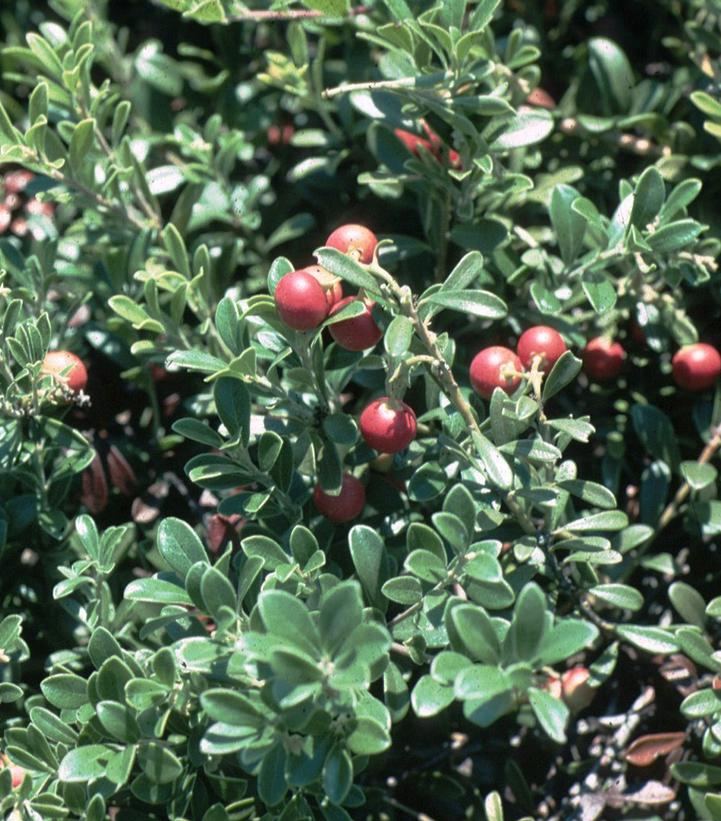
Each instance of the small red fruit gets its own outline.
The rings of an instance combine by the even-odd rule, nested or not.
[[[284,275],[277,284],[275,294],[275,301],[278,313],[283,322],[290,328],[300,331],[308,331],[314,329],[324,321],[327,315],[329,307],[325,292],[320,284],[311,274],[304,270],[297,270]]]
[[[542,689],[544,690],[557,699],[561,699],[563,694],[562,681],[561,677],[556,674],[547,677]]]
[[[346,254],[353,254],[362,264],[371,264],[378,241],[375,234],[364,226],[356,224],[347,224],[338,228],[330,234],[326,241],[326,246],[334,248]]]
[[[375,346],[382,336],[382,332],[375,321],[371,311],[374,304],[371,300],[363,300],[364,308],[364,313],[328,326],[329,332],[336,343],[346,350],[355,351],[362,351]],[[351,296],[343,299],[334,305],[330,312],[331,316],[335,314],[354,301],[358,301],[358,297]]]
[[[6,767],[10,770],[11,776],[11,788],[15,789],[21,785],[25,777],[25,772],[24,768],[13,764],[7,756],[2,756],[0,759],[0,768]]]
[[[591,378],[599,382],[613,379],[620,373],[626,354],[620,343],[612,341],[606,337],[597,337],[588,342],[582,353],[583,365],[584,372]]]
[[[567,347],[561,335],[551,327],[539,325],[527,329],[520,337],[517,346],[517,353],[523,366],[530,369],[536,356],[541,357],[539,368],[542,372],[549,371],[560,357],[567,351]]]
[[[590,672],[586,667],[580,666],[576,666],[564,672],[561,678],[562,692],[563,699],[573,714],[581,711],[591,703],[594,698],[597,690],[589,684]]]
[[[73,353],[66,351],[49,351],[43,362],[42,372],[50,375],[56,380],[64,384],[70,391],[77,392],[84,390],[87,384],[88,376],[84,363]],[[64,375],[61,374],[68,369]]]
[[[369,446],[382,453],[396,453],[406,448],[415,437],[416,433],[416,417],[414,411],[404,402],[385,396],[371,402],[362,412],[359,419],[360,430],[364,439]]]
[[[513,351],[503,346],[491,346],[480,351],[471,362],[470,371],[470,377],[473,388],[481,397],[487,400],[491,398],[493,391],[497,387],[510,394],[517,388],[521,381],[520,372],[524,369],[521,360]]]
[[[701,391],[712,386],[716,381],[721,373],[721,355],[715,347],[705,343],[697,343],[683,347],[677,351],[672,360],[673,377],[678,386],[689,391]]]
[[[411,132],[404,129],[394,129],[394,134],[403,144],[408,151],[415,156],[419,155],[419,149],[422,148],[434,154],[436,153],[436,148],[430,141]]]
[[[266,134],[269,146],[289,145],[295,132],[293,124],[275,125],[275,124],[268,127]]]
[[[324,290],[329,309],[343,298],[343,289],[341,280],[319,265],[311,265],[301,270],[304,270],[316,279]]]
[[[313,499],[315,506],[320,513],[333,522],[342,523],[355,519],[362,511],[365,505],[365,490],[363,484],[353,475],[347,473],[343,476],[341,489],[339,495],[332,495],[325,492],[318,483],[315,488],[313,494]]]
[[[540,87],[536,87],[526,98],[526,102],[530,105],[543,108],[550,110],[554,110],[556,107],[556,102],[550,94],[544,89]]]

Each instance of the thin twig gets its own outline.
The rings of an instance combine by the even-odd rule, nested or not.
[[[640,156],[667,156],[672,153],[669,146],[659,146],[647,139],[630,134],[623,133],[610,136],[618,147]],[[560,130],[567,135],[583,137],[596,136],[604,139],[604,134],[596,135],[591,135],[577,119],[569,117],[560,121],[559,126]]]
[[[331,19],[336,19],[356,16],[367,12],[369,7],[361,5],[350,9],[346,15],[333,15],[323,11],[306,9],[284,10],[257,10],[247,9],[227,17],[230,22],[245,22],[249,21],[260,22],[268,22],[324,18]]]
[[[388,80],[373,81],[353,83],[343,83],[335,87],[325,89],[322,93],[323,98],[328,99],[344,94],[356,91],[367,90],[372,91],[380,89],[407,88],[413,88],[417,85],[419,78],[415,76],[410,76]],[[448,71],[445,76],[438,78],[439,82],[453,75]]]
[[[97,206],[117,215],[121,219],[128,222],[135,228],[139,230],[143,230],[147,227],[145,222],[137,218],[132,212],[113,201],[109,200],[86,186],[78,180],[74,178],[68,177],[56,169],[51,172],[45,171],[51,178],[69,188],[73,188],[95,202]]]

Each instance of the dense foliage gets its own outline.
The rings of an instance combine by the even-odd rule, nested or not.
[[[717,169],[721,162],[721,2],[717,0],[507,0],[375,0],[362,6],[339,0],[246,4],[235,0],[18,0],[0,16],[0,476],[0,818],[21,820],[450,819],[721,819],[721,506],[716,463],[721,443],[721,223]]]

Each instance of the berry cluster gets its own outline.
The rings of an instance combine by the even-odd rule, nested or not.
[[[470,380],[475,391],[484,399],[489,400],[497,386],[507,393],[513,393],[523,378],[523,371],[535,367],[540,372],[544,373],[550,370],[556,362],[566,351],[567,347],[561,335],[554,329],[547,326],[535,326],[525,331],[519,339],[515,354],[511,349],[501,346],[493,346],[483,349],[472,360],[470,368]]]
[[[436,132],[432,130],[425,120],[421,120],[421,126],[427,137],[422,137],[404,129],[395,129],[394,134],[412,155],[419,156],[422,148],[437,160],[442,161],[444,149],[447,153],[449,164],[455,168],[460,166],[460,156],[457,151],[445,147],[443,142]]]
[[[330,335],[338,345],[350,351],[363,351],[373,347],[383,335],[372,314],[373,302],[360,295],[344,297],[339,279],[318,265],[286,273],[276,285],[275,300],[278,314],[288,327],[298,331],[310,331],[354,301],[361,300],[365,309],[362,314],[329,325]],[[568,349],[562,335],[552,327],[537,324],[520,335],[515,351],[503,346],[490,346],[478,352],[470,364],[470,381],[475,393],[488,401],[497,387],[511,395],[525,379],[534,380],[533,374],[547,374]],[[366,444],[382,454],[394,454],[406,449],[415,438],[417,425],[415,411],[397,397],[383,396],[370,402],[359,415],[359,429]],[[673,358],[673,376],[679,387],[694,391],[711,387],[721,374],[721,354],[706,342],[682,347]],[[327,494],[318,484],[313,492],[316,509],[332,521],[339,523],[351,521],[361,513],[365,504],[365,491],[360,481],[348,472],[343,478],[340,492],[336,495]],[[620,373],[627,354],[620,343],[604,335],[589,340],[582,352],[583,368],[588,377],[599,382],[609,381]],[[350,255],[362,264],[371,264],[378,240],[371,231],[361,225],[344,225],[334,231],[326,240],[326,245]],[[419,144],[430,150],[431,141],[402,132],[397,134],[411,151],[417,151]]]
[[[35,216],[53,217],[54,212],[54,205],[49,202],[44,202],[29,194],[27,190],[30,183],[36,178],[32,172],[25,170],[14,170],[7,173],[0,182],[0,235],[8,230],[16,236],[23,237],[32,229],[28,219]],[[45,236],[43,231],[40,236]]]

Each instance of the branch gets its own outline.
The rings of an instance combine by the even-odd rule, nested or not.
[[[640,156],[667,156],[672,153],[669,146],[659,146],[646,139],[629,134],[623,133],[611,137],[610,141],[615,142],[618,147]],[[604,134],[596,135],[590,134],[576,118],[565,118],[559,122],[559,129],[567,135],[580,137],[597,136],[604,138]]]
[[[242,22],[246,21],[263,22],[327,18],[328,19],[336,19],[355,16],[366,13],[369,9],[362,5],[350,9],[346,15],[334,15],[318,10],[299,9],[293,10],[255,10],[249,9],[241,11],[233,15],[229,15],[227,19],[231,22]]]
[[[373,81],[354,83],[343,83],[335,87],[327,89],[322,92],[322,98],[329,99],[344,94],[356,91],[365,90],[371,91],[381,89],[406,88],[416,88],[419,79],[429,79],[425,77],[409,76],[390,80]],[[452,77],[452,72],[446,72],[436,77],[436,82],[441,82],[445,79]]]

